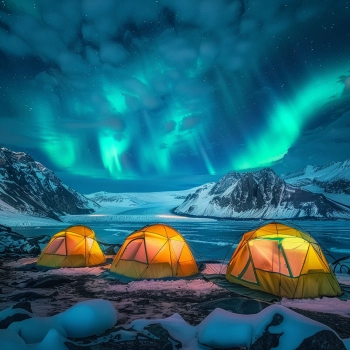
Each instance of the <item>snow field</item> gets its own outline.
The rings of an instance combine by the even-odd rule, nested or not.
[[[203,345],[207,347],[227,348],[236,347],[249,347],[261,337],[267,328],[270,334],[280,334],[277,350],[294,350],[306,339],[321,331],[325,330],[333,332],[329,327],[301,315],[283,306],[277,305],[271,305],[257,314],[249,315],[236,314],[217,308],[212,312],[200,323],[196,326],[188,325],[178,313],[167,318],[159,319],[141,319],[133,321],[123,332],[122,340],[133,339],[135,331],[146,333],[145,328],[151,324],[160,323],[169,333],[174,338],[182,342],[182,349],[203,350]],[[103,333],[114,326],[117,320],[117,312],[109,301],[100,299],[80,302],[63,312],[51,317],[35,317],[11,324],[8,329],[0,330],[0,349],[5,350],[24,350],[28,349],[41,350],[47,349],[54,350],[66,350],[65,342],[69,341],[68,338],[83,338]],[[0,320],[12,314],[14,310],[3,310],[0,314]],[[270,325],[277,315],[279,319],[275,326]],[[349,349],[350,339],[345,339],[344,344]],[[96,341],[101,342],[102,338]]]

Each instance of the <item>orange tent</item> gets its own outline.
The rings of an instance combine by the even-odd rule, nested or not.
[[[250,288],[267,292],[281,297],[294,298],[313,298],[323,296],[337,296],[343,293],[318,243],[309,235],[295,228],[279,223],[270,223],[257,229],[244,234],[241,241],[232,256],[227,268],[226,279],[231,282],[243,285]]]
[[[50,241],[41,254],[37,262],[37,266],[45,266],[54,268],[63,267],[80,267],[97,265],[106,262],[105,257],[95,238],[95,234],[93,230],[83,225],[76,226],[72,226],[55,234]]]
[[[134,278],[149,278],[180,277],[187,276],[198,273],[198,269],[194,258],[185,240],[180,233],[170,226],[162,224],[154,224],[156,225],[147,226],[129,235],[115,257],[110,269],[112,272]]]

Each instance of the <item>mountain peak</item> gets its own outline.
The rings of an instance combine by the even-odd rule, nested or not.
[[[283,175],[283,178],[290,184],[297,186],[306,186],[310,185],[315,186],[324,190],[328,193],[341,193],[350,194],[350,157],[342,162],[332,162],[322,166],[307,166],[294,172]]]
[[[50,170],[40,163],[35,161],[32,157],[23,152],[13,152],[5,148],[0,148],[0,200],[15,210],[19,212],[42,217],[48,217],[59,220],[59,215],[70,214],[86,214],[94,211],[93,207],[98,205],[72,189],[62,183],[60,179]]]
[[[234,172],[228,173],[215,184],[187,196],[185,200],[180,206],[175,209],[175,213],[197,216],[206,216],[226,218],[265,219],[279,219],[309,217],[350,217],[350,211],[344,207],[329,200],[323,195],[309,192],[288,184],[270,168],[266,168],[258,171],[242,173]]]

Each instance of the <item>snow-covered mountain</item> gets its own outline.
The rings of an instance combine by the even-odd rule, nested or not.
[[[176,191],[154,192],[148,192],[132,193],[112,193],[103,191],[85,195],[88,198],[99,204],[106,206],[110,205],[114,206],[129,207],[131,208],[145,205],[153,203],[183,200],[185,199],[187,195],[197,188],[194,188],[189,190]]]
[[[129,193],[111,193],[103,191],[85,195],[86,197],[99,204],[100,208],[96,211],[97,213],[112,214],[122,213],[129,214],[146,215],[155,212],[159,214],[170,213],[170,210],[182,203],[189,193],[190,194],[198,188],[193,188],[188,190],[176,191],[153,192]]]
[[[22,152],[13,152],[5,148],[0,148],[0,211],[5,211],[43,217],[47,217],[59,220],[59,215],[70,214],[85,214],[92,213],[97,206],[99,205],[82,195],[63,183],[55,174],[40,163],[35,161],[32,157]]]
[[[267,168],[256,172],[240,173],[235,172],[229,173],[222,178],[219,182],[206,184],[193,193],[188,195],[183,203],[175,209],[175,213],[196,216],[204,216],[225,218],[266,219],[325,218],[350,218],[350,209],[345,205],[329,200],[322,194],[313,193],[294,186],[287,183],[280,177],[276,175],[272,169]]]
[[[341,193],[350,195],[350,158],[349,158],[343,162],[335,162],[322,166],[309,165],[295,172],[289,173],[282,176],[286,182],[296,186],[303,187],[311,185],[316,186],[323,189],[325,193],[335,193],[339,194]]]

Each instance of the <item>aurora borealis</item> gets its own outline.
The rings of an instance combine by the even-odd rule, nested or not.
[[[344,160],[350,156],[350,6],[348,1],[327,0],[323,1],[197,0],[37,0],[2,0],[0,6],[0,146],[16,151],[25,151],[54,171],[64,182],[85,193],[101,190],[111,191],[156,190],[186,188],[214,180],[229,171],[244,171],[269,166],[281,173],[295,170],[308,164],[322,165],[332,161]]]

